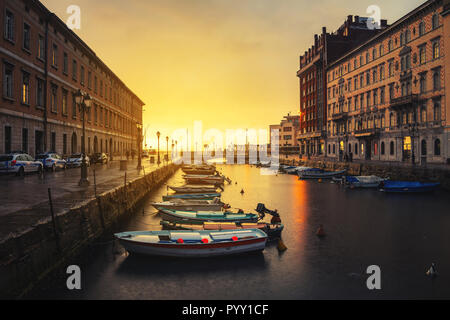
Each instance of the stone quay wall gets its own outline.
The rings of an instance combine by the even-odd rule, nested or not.
[[[387,164],[383,163],[377,164],[373,163],[353,162],[341,162],[321,160],[303,160],[297,161],[280,159],[280,164],[293,165],[297,165],[323,169],[327,171],[337,171],[347,169],[347,173],[350,175],[360,175],[364,176],[371,175],[376,175],[382,177],[387,177],[393,180],[431,182],[437,182],[441,183],[442,187],[448,191],[450,191],[450,168],[438,168],[414,166],[403,166],[392,164]]]
[[[78,204],[55,216],[56,235],[55,234],[49,208],[49,218],[44,222],[31,227],[28,231],[17,236],[12,236],[0,243],[0,299],[14,299],[19,298],[29,291],[41,280],[52,271],[59,267],[78,254],[89,244],[96,239],[119,220],[125,218],[133,213],[139,203],[146,195],[164,182],[175,173],[179,166],[171,164],[145,175],[135,179],[86,201]]]

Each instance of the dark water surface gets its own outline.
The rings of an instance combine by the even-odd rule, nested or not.
[[[426,195],[385,194],[374,190],[350,190],[329,182],[299,181],[295,175],[262,175],[260,169],[244,165],[218,165],[219,169],[234,181],[226,186],[221,199],[234,207],[254,211],[258,202],[265,203],[269,209],[279,209],[285,228],[282,238],[288,250],[280,254],[275,243],[269,245],[263,253],[205,259],[183,259],[130,256],[118,246],[107,241],[112,237],[107,235],[72,262],[82,268],[82,291],[69,291],[66,287],[66,276],[61,270],[33,292],[27,298],[64,299],[391,299],[450,298],[450,200],[449,193],[442,191]],[[129,222],[117,227],[118,231],[160,229],[159,217],[150,205],[145,204]],[[378,265],[381,269],[381,290],[368,291],[366,268],[371,265]],[[147,202],[158,201],[167,192],[165,185],[150,195]],[[424,274],[433,261],[440,275],[433,280]],[[167,182],[174,185],[183,183],[181,170]],[[316,238],[315,233],[321,223],[328,235],[323,239]]]

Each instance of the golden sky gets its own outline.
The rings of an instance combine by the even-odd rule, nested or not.
[[[193,128],[194,120],[201,120],[204,129],[213,128],[220,130],[243,128],[267,129],[270,124],[278,123],[287,112],[297,113],[299,108],[299,91],[296,73],[300,54],[312,45],[314,33],[320,33],[323,25],[330,31],[336,30],[344,21],[349,14],[367,17],[366,8],[374,4],[380,6],[382,18],[391,23],[421,4],[423,0],[218,0],[42,0],[43,4],[66,22],[69,16],[66,10],[69,5],[78,5],[81,9],[81,30],[74,30],[97,54],[146,104],[144,114],[144,125],[147,129],[147,141],[149,145],[155,146],[155,132],[159,130],[164,138],[178,128]]]

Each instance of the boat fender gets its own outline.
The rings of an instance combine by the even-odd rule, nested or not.
[[[282,252],[287,250],[287,248],[281,239],[278,242],[278,250]]]
[[[316,233],[317,236],[320,237],[324,237],[326,235],[324,229],[323,230],[323,225],[320,225]]]
[[[237,236],[233,236],[232,239],[234,241],[238,241],[238,237]]]
[[[207,244],[209,242],[208,239],[204,238],[201,240],[202,243]]]
[[[243,194],[245,193],[243,189],[242,189],[240,193]]]
[[[177,239],[177,243],[181,243],[180,244],[184,243],[184,240],[182,238],[178,238],[180,239]]]

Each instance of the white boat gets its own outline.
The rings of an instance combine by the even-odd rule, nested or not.
[[[249,222],[257,222],[259,219],[259,215],[251,213],[239,213],[224,211],[198,211],[176,210],[167,209],[163,208],[159,208],[161,217],[161,219],[166,221],[173,222],[177,222],[182,221],[188,223],[220,222],[238,222],[242,223]]]
[[[225,204],[220,201],[220,198],[216,198],[212,200],[196,200],[176,199],[172,199],[168,201],[162,202],[156,202],[150,204],[158,210],[161,208],[174,210],[189,211],[219,211],[223,208]]]
[[[205,257],[226,255],[251,252],[256,251],[263,251],[265,247],[267,239],[267,234],[259,229],[244,229],[246,230],[218,231],[197,231],[181,230],[171,231],[167,230],[157,231],[148,231],[126,232],[118,233],[114,235],[128,252],[140,254],[177,257]]]
[[[348,176],[344,178],[347,185],[348,184],[350,188],[378,188],[382,182],[388,180],[377,176]]]
[[[299,172],[304,171],[312,168],[308,167],[305,167],[299,166],[297,167],[285,169],[285,172],[288,174],[297,174]]]
[[[299,179],[330,179],[334,177],[343,176],[346,172],[346,170],[328,172],[321,169],[317,169],[313,168],[314,169],[308,169],[301,171],[298,172]]]
[[[215,193],[218,187],[214,186],[208,186],[186,185],[181,187],[167,186],[171,189],[177,192],[178,193]]]
[[[203,184],[210,184],[212,185],[223,184],[226,179],[225,177],[218,175],[183,175],[183,177],[188,183],[192,183],[194,184],[198,183]]]

